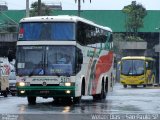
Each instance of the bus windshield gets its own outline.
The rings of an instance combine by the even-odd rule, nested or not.
[[[29,75],[27,76],[36,75],[70,75],[74,74],[75,70],[75,47],[73,46],[19,46],[17,50],[17,56],[18,54],[17,61],[17,74],[20,75]]]
[[[47,40],[58,41],[70,41],[75,40],[75,24],[70,22],[30,22],[23,22],[25,23],[20,23],[19,36],[19,40],[26,41],[39,41],[39,40],[43,41]]]
[[[122,60],[121,73],[125,75],[132,75],[130,76],[135,75],[140,75],[144,74],[144,70],[145,62],[144,60]]]

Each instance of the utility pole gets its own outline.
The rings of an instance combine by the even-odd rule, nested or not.
[[[41,14],[41,0],[38,0],[38,16],[42,15]]]
[[[78,0],[78,16],[80,16],[81,6],[81,0]]]
[[[159,53],[158,57],[159,55],[159,60],[158,61],[159,65],[158,70],[159,71],[157,75],[158,75],[158,85],[160,85],[160,73],[159,75],[160,71],[160,27],[154,29],[158,30],[159,36],[158,40],[159,38],[159,44],[158,44],[156,49],[155,47],[155,52],[158,52]]]
[[[26,0],[26,17],[29,17],[29,0]]]
[[[81,0],[78,0],[78,16],[80,17],[81,7]],[[77,1],[77,0],[75,0],[75,4]],[[83,4],[84,2],[86,0],[83,0]],[[90,0],[90,4],[91,2],[91,0]]]

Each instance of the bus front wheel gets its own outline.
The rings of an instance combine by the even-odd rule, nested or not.
[[[124,88],[127,88],[127,85],[123,85]]]
[[[80,96],[78,97],[73,97],[73,103],[80,103],[81,101],[81,97],[82,95],[85,95],[85,83],[84,79],[83,79],[81,87],[81,96]]]
[[[3,91],[2,94],[4,97],[7,97],[8,95],[7,96],[8,92],[7,91]]]
[[[127,88],[127,85],[123,85],[124,88]]]
[[[76,103],[74,104],[79,103],[81,102],[81,97],[73,97],[73,103]]]
[[[28,103],[31,105],[37,104],[36,103],[36,97],[32,96],[28,96],[27,99],[28,99]]]

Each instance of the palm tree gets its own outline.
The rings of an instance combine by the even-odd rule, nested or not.
[[[30,16],[40,16],[38,15],[45,16],[50,15],[51,10],[43,3],[41,3],[40,9],[40,13],[39,11],[38,2],[35,2],[31,4]]]

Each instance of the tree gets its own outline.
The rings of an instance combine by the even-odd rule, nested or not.
[[[121,33],[114,33],[113,36],[113,47],[114,53],[116,53],[118,55],[122,55],[122,51],[120,47],[120,42],[124,41],[125,35]]]
[[[30,16],[38,16],[38,2],[35,2],[31,4]],[[41,3],[41,16],[45,16],[50,15],[51,10],[43,3]]]
[[[6,20],[5,22],[7,31],[6,29],[6,31],[11,32],[17,32],[18,30],[18,25],[14,23],[10,20]]]
[[[137,4],[136,1],[132,1],[131,5],[125,6],[124,7],[122,10],[126,15],[126,24],[125,22],[126,31],[130,33],[133,33],[134,36],[137,37],[138,29],[142,27],[143,27],[143,20],[144,18],[147,14],[146,10],[141,4]]]
[[[7,19],[6,18],[0,26],[0,32],[8,32],[6,33],[11,32],[17,32],[18,30],[18,25],[13,22],[13,21]]]

